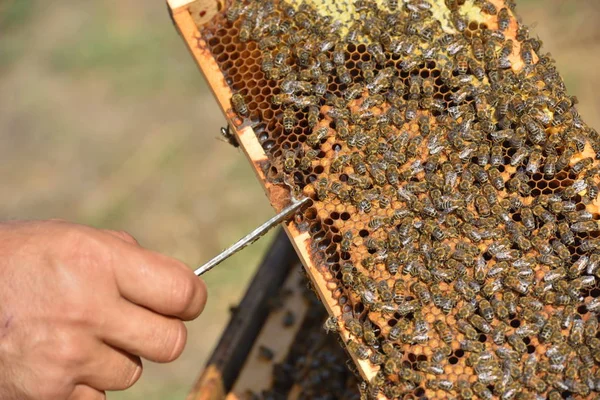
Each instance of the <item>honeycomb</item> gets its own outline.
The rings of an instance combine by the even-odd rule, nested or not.
[[[295,218],[298,228],[310,234],[312,256],[342,311],[329,325],[351,332],[346,347],[355,359],[368,361],[376,372],[363,392],[365,398],[555,399],[597,397],[600,390],[600,336],[598,331],[600,244],[597,207],[600,136],[583,122],[549,54],[543,53],[540,40],[529,36],[526,26],[517,22],[513,0],[444,0],[289,2],[281,0],[245,1],[229,1],[211,21],[198,27],[233,94],[231,101],[237,127],[251,126],[270,161],[263,170],[270,183],[287,187],[294,196],[310,196],[312,205]]]

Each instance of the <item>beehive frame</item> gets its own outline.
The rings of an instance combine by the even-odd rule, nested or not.
[[[168,5],[175,25],[185,41],[188,48],[204,76],[228,122],[232,128],[244,153],[249,160],[273,207],[278,211],[284,208],[289,200],[289,194],[283,189],[268,182],[262,167],[267,161],[267,155],[260,144],[254,131],[250,126],[239,128],[240,120],[232,109],[230,101],[232,94],[231,88],[227,85],[216,61],[208,49],[206,41],[201,36],[197,26],[209,21],[224,5],[224,0],[168,0]],[[310,238],[307,232],[300,233],[293,222],[283,225],[315,287],[330,315],[341,316],[341,310],[333,296],[316,264],[312,261],[310,249]],[[376,372],[366,361],[354,358],[363,377],[367,380],[372,379]],[[518,53],[518,48],[515,48],[513,55],[515,69],[519,69],[522,65]],[[517,27],[517,21],[513,19],[509,29],[510,35],[515,35]],[[349,333],[340,325],[342,339],[349,340]],[[499,5],[502,1],[496,1]]]
[[[206,43],[200,34],[196,24],[208,21],[223,4],[214,0],[199,0],[195,1],[175,0],[169,0],[168,4],[174,22],[204,76],[228,122],[232,128],[244,153],[249,160],[269,200],[277,212],[283,209],[289,202],[289,193],[281,187],[270,184],[267,180],[262,167],[267,161],[267,155],[258,141],[256,134],[250,126],[239,128],[240,121],[231,107],[230,102],[232,91],[225,81],[216,61],[208,49]],[[326,307],[330,315],[339,316],[342,312],[318,267],[311,257],[309,233],[298,230],[293,222],[282,224],[317,291],[319,296]],[[374,376],[375,372],[368,363],[363,360],[355,359],[363,378],[369,380]],[[347,341],[350,335],[344,328],[340,327],[342,337]],[[196,21],[192,15],[197,15]]]
[[[218,3],[207,4],[201,1],[197,1],[189,4],[187,6],[179,4],[175,5],[172,4],[174,19],[206,77],[230,123],[234,128],[242,147],[254,166],[259,178],[264,185],[268,196],[271,202],[276,209],[280,209],[286,204],[288,195],[286,190],[276,185],[266,182],[270,180],[265,167],[269,166],[269,160],[262,148],[261,143],[257,140],[257,136],[253,129],[238,117],[240,113],[245,115],[241,108],[236,107],[237,114],[229,107],[232,94],[221,73],[215,59],[212,58],[212,54],[217,54],[208,49],[207,43],[199,32],[198,27],[202,27],[204,23],[209,21],[216,11],[220,11],[223,6]],[[319,261],[315,259],[310,239],[308,234],[301,232],[291,224],[285,228],[293,241],[295,246],[305,265],[311,279],[315,285],[317,291],[323,302],[327,307],[330,314],[338,318],[341,314],[341,308],[337,304],[345,301],[338,301],[340,298],[336,289],[336,284],[331,281],[332,276],[328,269],[321,269]],[[544,180],[542,175],[538,173],[538,178],[532,173],[533,188],[537,185],[537,189],[534,188],[532,196],[537,197],[547,185],[555,185],[550,188],[557,188],[570,186],[575,178],[567,175],[563,174],[562,178],[553,179],[551,183]],[[522,53],[521,53],[519,40],[515,40],[512,50],[507,57],[510,62],[510,68],[516,72],[520,71],[524,65]],[[363,377],[369,381],[377,374],[377,369],[372,367],[368,362],[362,361],[355,358],[355,360]],[[510,19],[502,29],[506,38],[513,38],[518,37],[517,32],[518,25],[515,17],[511,14]],[[583,150],[578,150],[578,154],[570,159],[568,165],[572,167],[577,162],[586,156],[592,158],[596,155],[588,143]],[[479,15],[475,18],[479,23],[479,29],[494,29],[498,26],[496,19]],[[597,219],[597,198],[594,198],[587,202],[586,209],[595,214],[594,219]],[[508,179],[509,174],[515,174],[517,169],[512,166],[507,166],[503,173],[505,180]],[[340,331],[342,337],[345,343],[351,337],[341,324]],[[441,9],[444,1],[428,1],[437,10]],[[326,143],[320,142],[325,145],[322,149],[330,158],[331,143]],[[313,185],[305,192],[315,198],[317,194],[314,190],[317,185]],[[532,51],[531,56],[530,64],[534,64],[538,61],[536,53]],[[438,15],[436,18],[444,24],[448,15]],[[410,128],[412,134],[416,135],[417,130],[421,128],[413,124]],[[560,132],[552,128],[547,128],[546,133],[551,135]],[[330,120],[325,119],[323,125],[317,125],[317,128],[329,125],[333,128]],[[501,7],[505,2],[494,0],[488,3],[496,4],[497,7]],[[192,27],[186,25],[185,17],[181,17],[181,10],[184,10],[182,14],[187,15],[187,24],[191,21]],[[317,210],[331,213],[331,209],[320,209],[317,205]],[[349,105],[349,108],[355,107],[358,108],[362,103],[354,103],[354,105]],[[469,3],[469,8],[474,1],[464,1],[460,4]],[[213,35],[210,44],[214,46],[215,35]],[[435,316],[427,322],[431,323],[437,320]],[[219,52],[227,51],[221,45]],[[439,392],[434,396],[442,396],[444,392]],[[423,312],[427,313],[428,308],[423,306]],[[540,343],[536,341],[532,347],[534,348]],[[356,356],[355,351],[349,353],[354,357]],[[234,86],[236,91],[240,90],[240,87]],[[327,109],[322,109],[324,114],[327,114]],[[215,55],[220,62],[224,61]],[[358,211],[364,211],[369,212],[369,210],[362,210],[358,209]],[[454,2],[452,1],[446,1],[446,4]],[[479,4],[487,2],[482,0]],[[235,48],[231,46],[226,46],[227,48]],[[542,279],[540,274],[537,279]],[[563,180],[569,181],[563,184]],[[323,214],[319,212],[321,219]],[[220,37],[217,33],[216,38]],[[430,391],[429,396],[433,395]],[[542,182],[537,184],[538,180]],[[482,28],[482,24],[486,26]],[[231,42],[223,42],[226,44]],[[547,58],[544,62],[548,62]],[[319,199],[322,195],[318,195]],[[527,202],[525,205],[531,204]],[[322,203],[319,207],[323,207]],[[395,275],[395,271],[391,274]]]

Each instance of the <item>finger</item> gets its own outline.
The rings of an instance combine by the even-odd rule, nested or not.
[[[122,247],[122,256],[114,261],[121,263],[113,266],[117,284],[120,292],[123,297],[130,301],[165,315],[175,316],[184,320],[190,320],[196,318],[202,311],[206,302],[206,288],[204,282],[197,278],[189,268],[179,261],[157,253],[136,246],[126,245]]]
[[[134,245],[139,246],[139,243],[135,237],[125,231],[118,231],[107,229],[103,229],[102,231],[107,233],[120,239],[126,242]]]
[[[132,386],[140,378],[142,371],[142,363],[139,357],[127,353],[121,350],[102,342],[98,341],[94,353],[94,357],[81,369],[79,377],[79,382],[87,385],[98,390],[107,391],[120,390],[124,390]]]
[[[106,318],[100,333],[101,338],[107,343],[128,353],[153,361],[163,363],[175,360],[183,351],[187,337],[187,329],[181,320],[155,313],[142,307],[137,306],[125,300],[121,300],[116,308],[112,308],[111,315]]]
[[[106,400],[106,394],[102,391],[97,390],[89,386],[81,384],[76,386],[74,390],[68,398],[67,400]]]

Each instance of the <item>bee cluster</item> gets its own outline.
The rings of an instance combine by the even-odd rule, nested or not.
[[[234,1],[201,30],[233,93],[231,104],[241,122],[252,126],[270,161],[265,173],[272,183],[287,185],[295,195],[311,196],[313,203],[297,220],[311,234],[314,260],[320,266],[342,311],[332,325],[351,332],[346,346],[356,359],[368,360],[376,371],[364,396],[448,398],[582,398],[600,391],[600,339],[597,314],[600,310],[600,232],[597,209],[600,136],[582,121],[549,55],[541,53],[541,43],[516,21],[512,0],[429,0],[330,2]]]
[[[300,327],[284,360],[273,365],[272,383],[270,388],[260,393],[248,392],[246,399],[251,400],[284,400],[290,398],[302,399],[338,400],[360,400],[359,383],[357,376],[349,367],[353,367],[347,355],[333,334],[327,334],[323,328],[323,323],[327,318],[327,312],[315,295],[306,285],[302,285],[300,289],[304,299],[309,305],[308,311],[300,323]],[[307,283],[303,278],[299,283]]]

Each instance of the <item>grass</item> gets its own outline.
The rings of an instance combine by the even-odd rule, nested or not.
[[[20,31],[19,27],[27,24],[32,16],[34,8],[34,0],[8,0],[0,5],[0,36],[3,40],[0,40],[0,71],[8,67],[16,60],[20,57],[26,46],[25,38],[21,35],[14,33]]]
[[[193,63],[183,63],[177,72],[185,79],[175,83],[171,77],[173,73],[172,59],[164,54],[163,49],[184,46],[179,38],[174,35],[173,27],[167,23],[150,25],[135,21],[129,25],[115,25],[111,20],[113,10],[108,10],[109,4],[101,4],[95,13],[81,22],[76,34],[62,40],[49,56],[48,63],[53,72],[88,79],[93,75],[96,79],[103,78],[109,81],[117,97],[122,98],[152,94],[165,89],[169,84],[178,83],[179,88],[191,94],[197,88],[198,78]]]

